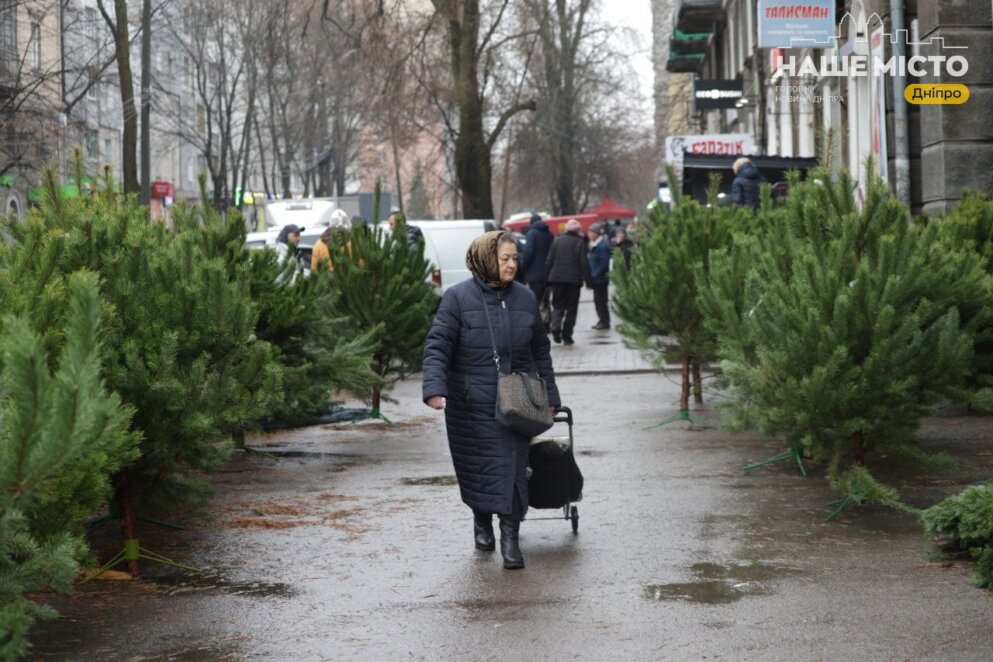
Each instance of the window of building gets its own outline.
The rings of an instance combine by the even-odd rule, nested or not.
[[[99,32],[101,19],[95,7],[86,7],[84,11],[84,27],[87,38],[94,46],[99,46]]]
[[[113,143],[111,139],[108,138],[104,140],[104,163],[109,165],[113,163]]]
[[[17,57],[16,15],[17,7],[15,0],[0,0],[0,56],[7,57]]]
[[[98,135],[97,131],[86,131],[86,148],[87,158],[90,160],[96,160],[99,154]]]
[[[33,69],[37,70],[41,68],[41,26],[36,22],[30,23],[30,35],[28,53],[29,66]]]
[[[203,105],[198,105],[196,112],[196,129],[198,134],[202,135],[206,133],[206,114],[205,109]]]

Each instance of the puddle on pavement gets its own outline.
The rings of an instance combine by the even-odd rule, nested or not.
[[[710,605],[734,603],[747,595],[768,595],[771,590],[763,583],[787,576],[801,574],[801,570],[767,565],[755,560],[726,566],[714,563],[697,563],[690,568],[700,579],[694,582],[647,585],[642,592],[645,598],[657,601],[684,601]]]
[[[201,573],[188,575],[171,575],[149,578],[153,582],[163,588],[166,594],[172,596],[208,591],[220,591],[232,595],[260,598],[287,598],[295,596],[296,592],[289,584],[281,583],[232,581],[221,575]]]
[[[659,601],[671,601],[678,600],[710,605],[732,603],[743,597],[744,593],[737,591],[729,584],[723,581],[705,580],[697,582],[678,583],[646,586],[644,590],[644,596],[649,599]]]
[[[127,659],[135,662],[220,662],[246,659],[246,656],[231,649],[224,649],[213,647],[202,647],[193,649],[177,650],[150,656],[132,656]]]
[[[452,486],[457,485],[457,478],[454,476],[433,476],[435,477],[405,478],[401,479],[402,484],[410,486]]]

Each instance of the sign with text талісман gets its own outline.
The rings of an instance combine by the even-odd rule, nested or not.
[[[832,45],[832,38],[836,36],[837,26],[835,19],[835,0],[760,0],[758,4],[758,39],[760,48],[824,48]]]
[[[696,79],[694,83],[694,100],[696,109],[701,110],[734,108],[743,97],[743,82],[739,80],[706,80]]]

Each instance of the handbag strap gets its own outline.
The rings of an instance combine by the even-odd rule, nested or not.
[[[482,287],[477,280],[476,283],[480,294],[480,298],[485,316],[486,316],[487,325],[491,341],[494,362],[497,368],[498,373],[502,372],[500,359],[495,339],[495,335],[493,329],[490,316],[488,311],[488,307]],[[512,352],[511,354],[511,368],[512,366]]]

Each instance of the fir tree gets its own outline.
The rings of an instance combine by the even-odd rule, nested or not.
[[[679,199],[671,213],[659,207],[653,208],[649,221],[649,232],[633,253],[630,268],[615,271],[613,308],[622,321],[619,330],[633,346],[641,348],[660,370],[668,363],[678,363],[682,369],[682,384],[678,419],[689,420],[690,368],[711,360],[715,353],[715,336],[704,327],[704,318],[697,301],[698,281],[708,273],[710,252],[730,244],[732,234],[728,213],[713,206],[705,207],[692,200]],[[716,190],[712,190],[711,199],[716,200]]]
[[[786,205],[788,226],[768,229],[749,242],[741,241],[742,253],[714,257],[712,277],[701,299],[720,336],[721,362],[732,387],[738,423],[752,423],[768,434],[782,435],[789,445],[814,458],[827,460],[830,483],[844,495],[844,503],[875,501],[902,507],[894,490],[875,482],[866,466],[870,451],[926,459],[913,444],[913,434],[932,394],[955,395],[969,369],[972,354],[970,333],[961,327],[957,302],[983,296],[989,283],[977,256],[941,250],[935,226],[911,228],[906,209],[894,200],[879,179],[870,180],[861,210],[855,204],[852,181],[846,174],[835,180],[818,172],[819,181],[793,187]],[[742,298],[736,304],[721,304],[722,293],[731,292]],[[742,281],[741,289],[727,279]]]
[[[985,271],[993,276],[993,199],[980,195],[966,193],[960,203],[944,218],[935,219],[929,222],[937,225],[942,243],[948,253],[978,253],[982,260]],[[969,380],[967,398],[970,405],[985,412],[993,411],[993,325],[991,321],[990,308],[993,304],[993,292],[987,292],[985,296],[958,302],[963,326],[974,334],[975,355]],[[946,276],[950,278],[958,277],[954,263]]]
[[[61,274],[84,268],[99,274],[104,284],[102,292],[107,307],[105,379],[133,410],[132,431],[141,437],[140,457],[115,475],[114,484],[125,541],[137,541],[134,505],[140,495],[143,508],[181,504],[204,493],[193,473],[216,466],[227,457],[227,446],[221,442],[233,431],[250,427],[268,411],[279,394],[280,372],[271,347],[254,335],[257,313],[246,280],[233,274],[225,258],[204,253],[212,231],[209,223],[175,233],[147,219],[147,210],[105,192],[95,199],[64,199],[53,181],[48,183],[45,200],[32,222],[16,230],[21,236],[4,276],[13,284],[23,279],[42,303],[32,314],[40,323],[48,318],[49,302],[58,299],[52,291]],[[132,573],[138,570],[137,559],[128,558]]]
[[[373,340],[372,370],[384,380],[419,369],[424,343],[439,298],[427,280],[431,267],[423,255],[423,245],[408,246],[405,223],[397,222],[392,231],[379,227],[356,229],[348,243],[337,243],[329,248],[334,269],[328,275],[336,297],[333,307],[335,316],[346,319],[358,335],[369,333]],[[380,415],[382,387],[377,385],[372,388],[371,405],[374,415]]]
[[[66,287],[67,313],[59,334],[66,339],[60,352],[52,357],[41,334],[32,329],[33,323],[25,316],[6,316],[0,331],[0,531],[0,660],[16,659],[28,653],[27,632],[34,619],[54,617],[54,610],[26,599],[25,593],[43,590],[66,592],[71,588],[85,544],[75,530],[77,522],[67,522],[60,530],[42,517],[41,526],[33,526],[40,505],[69,475],[106,484],[107,462],[92,462],[88,458],[111,458],[126,455],[128,411],[116,396],[107,393],[100,377],[100,303],[95,276],[80,273],[69,278]]]
[[[414,219],[433,219],[434,217],[431,207],[431,203],[427,193],[427,189],[424,178],[423,167],[419,161],[415,165],[414,172],[408,196],[407,206],[407,215]]]

